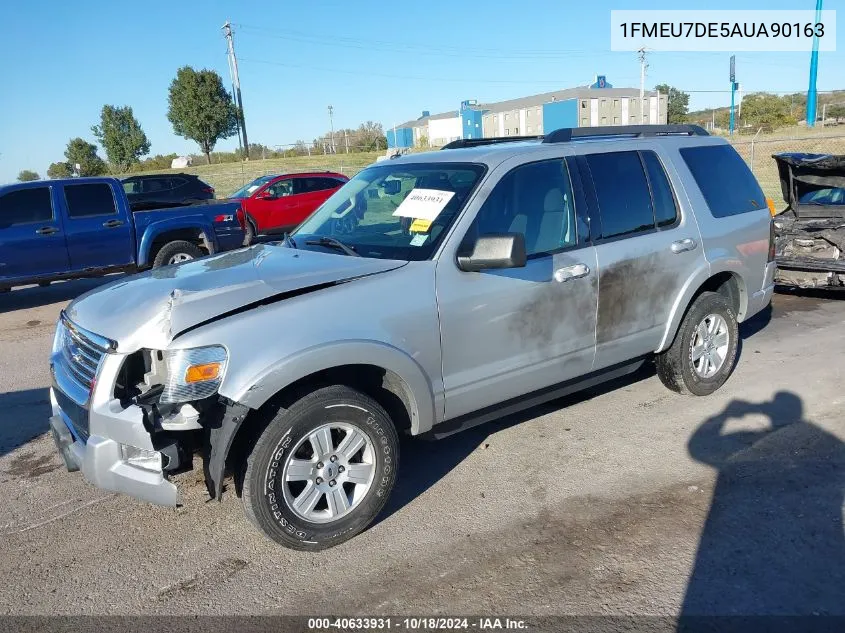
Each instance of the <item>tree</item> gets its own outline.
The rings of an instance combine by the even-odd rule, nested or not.
[[[827,107],[826,112],[826,116],[830,118],[837,119],[845,117],[845,104],[832,104]]]
[[[387,140],[382,125],[368,120],[366,123],[361,124],[356,132],[356,143],[362,151],[375,151],[387,148]]]
[[[78,137],[69,141],[65,152],[65,156],[69,164],[71,169],[75,169],[75,165],[80,165],[78,176],[95,176],[107,173],[107,167],[105,163],[97,154],[97,146]]]
[[[23,182],[35,181],[41,179],[38,173],[31,170],[25,169],[20,171],[18,177],[18,181]]]
[[[210,154],[219,140],[230,137],[237,133],[238,121],[238,111],[232,100],[231,96],[224,87],[221,77],[214,71],[205,69],[197,71],[188,65],[179,69],[169,88],[168,108],[168,119],[171,123],[175,134],[197,142],[210,164]]]
[[[796,124],[796,118],[790,115],[790,104],[776,95],[765,93],[752,93],[743,98],[742,105],[742,119],[754,127],[765,127],[776,128]]]
[[[671,124],[674,123],[684,123],[687,117],[689,101],[689,94],[667,84],[659,84],[654,89],[661,94],[667,94],[667,122]]]
[[[150,144],[130,106],[119,107],[104,105],[101,112],[101,121],[99,126],[93,126],[92,131],[105,151],[109,162],[121,172],[129,171],[131,167],[139,162],[141,157],[149,153]]]
[[[55,162],[48,167],[47,174],[50,179],[70,178],[73,174],[72,166],[66,162]]]

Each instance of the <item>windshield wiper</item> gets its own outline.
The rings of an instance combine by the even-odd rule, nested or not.
[[[298,248],[294,239],[287,231],[283,235],[283,245],[287,247],[291,247],[295,249]]]
[[[324,236],[320,236],[318,239],[308,240],[304,243],[307,245],[316,245],[333,248],[343,251],[346,255],[359,257],[362,256],[351,247],[336,239],[336,238]]]

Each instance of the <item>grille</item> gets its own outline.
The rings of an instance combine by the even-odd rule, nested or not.
[[[69,378],[88,394],[92,389],[101,360],[106,352],[106,348],[103,341],[95,340],[95,336],[85,332],[65,319],[61,319],[59,327],[61,362]]]

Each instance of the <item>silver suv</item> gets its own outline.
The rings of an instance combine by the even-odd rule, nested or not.
[[[539,139],[485,139],[458,141],[440,151],[406,156],[369,166],[346,184],[285,240],[157,269],[105,285],[75,300],[60,317],[52,354],[52,432],[66,464],[96,486],[167,506],[179,503],[172,475],[192,467],[195,454],[201,456],[209,495],[220,499],[225,473],[231,473],[248,518],[269,537],[290,548],[315,550],[336,545],[363,530],[383,507],[397,478],[400,433],[440,437],[627,373],[653,359],[660,379],[674,391],[707,396],[726,382],[737,360],[738,324],[770,303],[775,265],[770,212],[757,181],[730,145],[694,126],[639,126],[607,129],[563,129]]]

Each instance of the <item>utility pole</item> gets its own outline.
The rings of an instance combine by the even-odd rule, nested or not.
[[[328,112],[330,120],[331,138],[331,143],[332,153],[336,153],[336,148],[334,135],[333,122],[333,109],[332,105],[328,105]]]
[[[237,61],[234,48],[233,37],[233,33],[230,22],[228,21],[222,26],[227,42],[228,54],[234,89],[235,104],[238,111],[238,121],[240,133],[240,138],[244,152],[245,160],[249,160],[249,147],[239,79]]]
[[[814,34],[813,41],[813,45],[811,55],[809,75],[809,85],[807,98],[806,117],[806,123],[807,127],[814,127],[816,119],[817,109],[817,92],[816,88],[818,65],[818,48],[819,42],[818,35]],[[821,23],[822,0],[817,0],[815,22]]]
[[[644,123],[645,107],[644,97],[645,91],[644,89],[645,85],[645,80],[646,70],[648,66],[646,58],[646,49],[643,47],[638,50],[641,69],[640,98],[640,123]]]

